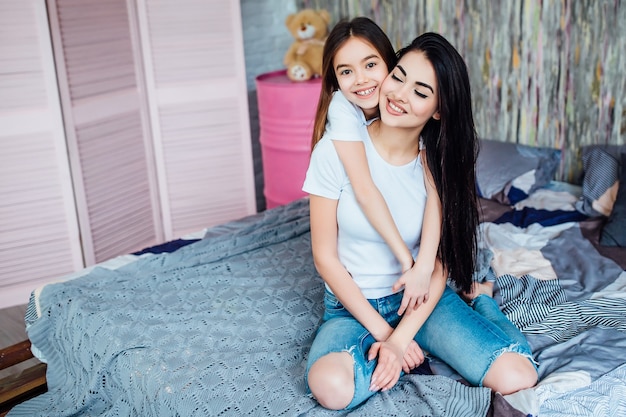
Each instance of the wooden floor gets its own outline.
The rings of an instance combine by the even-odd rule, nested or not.
[[[24,318],[26,310],[26,305],[23,305],[15,307],[0,309],[0,349],[9,346],[27,339],[27,335],[25,329],[25,323]],[[39,362],[38,360],[34,358],[8,369],[0,371],[0,378],[16,373],[22,372],[22,370]]]

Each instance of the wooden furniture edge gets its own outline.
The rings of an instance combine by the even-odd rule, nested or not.
[[[0,417],[4,417],[14,406],[24,401],[42,393],[47,390],[46,377],[46,369],[47,365],[44,363],[38,363],[19,372],[0,379]],[[30,349],[31,345],[30,341],[26,340],[2,349],[0,349],[0,370],[3,370],[28,360],[34,357]]]

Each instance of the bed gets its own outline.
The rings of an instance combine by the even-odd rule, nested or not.
[[[560,158],[557,151],[483,140],[477,173],[482,215],[477,280],[495,280],[495,296],[504,312],[527,336],[539,366],[540,382],[533,388],[508,396],[493,395],[488,389],[467,386],[461,378],[435,358],[402,379],[392,390],[378,394],[350,413],[326,411],[306,394],[303,377],[307,354],[322,313],[323,282],[315,270],[311,257],[307,198],[193,234],[144,251],[115,258],[33,291],[25,317],[29,340],[10,351],[10,365],[31,352],[43,362],[29,383],[40,391],[26,400],[13,398],[8,416],[229,416],[254,415],[311,416],[360,415],[507,416],[626,416],[626,248],[607,244],[608,237],[619,236],[625,194],[620,187],[619,169],[614,175],[620,188],[608,213],[594,211],[598,181],[586,177],[581,187],[552,180]],[[610,234],[612,224],[617,224],[617,233]],[[613,160],[619,152],[606,152]],[[585,166],[585,177],[593,170]]]

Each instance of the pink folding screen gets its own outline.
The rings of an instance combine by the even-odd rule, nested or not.
[[[30,291],[36,286],[82,266],[83,262],[68,159],[63,127],[45,4],[37,1],[17,1],[0,3],[0,24],[2,36],[0,45],[0,306],[26,303]]]
[[[89,265],[256,212],[240,11],[238,0],[47,0],[25,0],[0,4],[0,21],[3,37],[0,46],[0,230],[0,308],[26,302],[32,289]]]

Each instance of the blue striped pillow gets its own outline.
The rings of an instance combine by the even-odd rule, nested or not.
[[[583,147],[582,152],[583,171],[582,194],[581,199],[577,202],[576,207],[579,212],[592,217],[604,216],[608,217],[611,213],[616,198],[619,185],[620,154],[626,152],[626,145],[592,145]]]
[[[619,247],[626,248],[626,153],[621,153],[621,174],[619,180],[619,188],[617,192],[617,196],[610,215],[601,232],[600,240],[600,244],[604,246]]]

